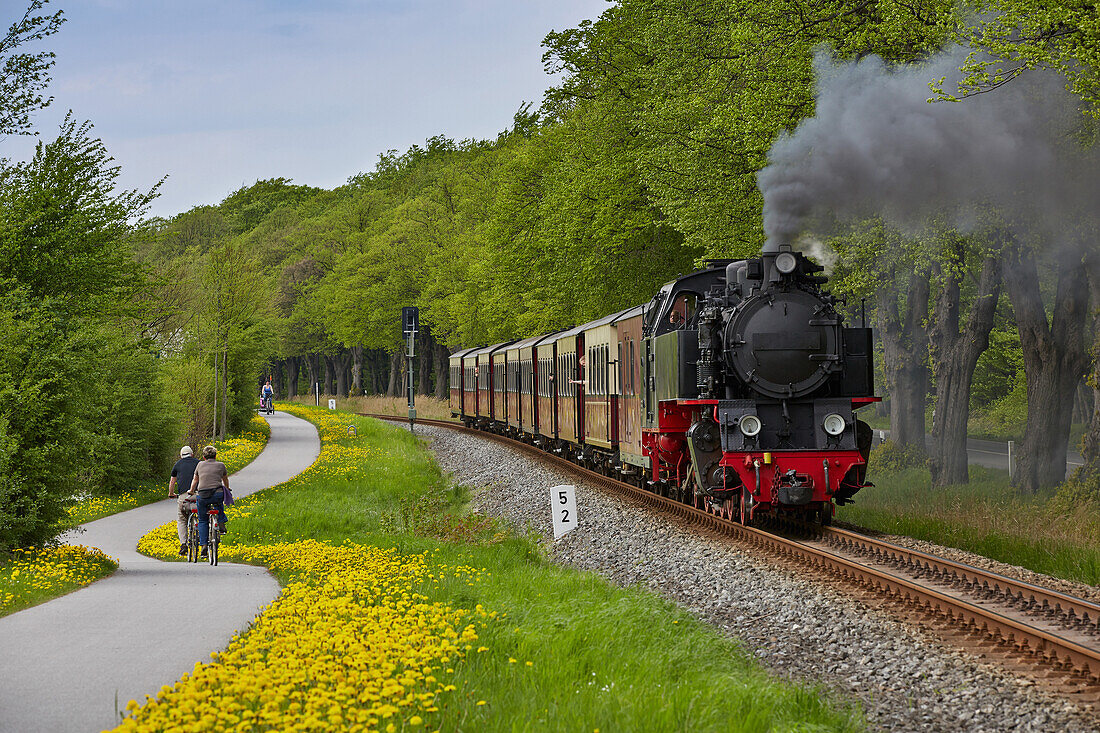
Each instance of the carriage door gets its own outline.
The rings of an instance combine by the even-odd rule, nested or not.
[[[645,427],[653,427],[655,423],[655,385],[654,370],[653,337],[643,338],[644,346],[644,353],[642,366],[643,384],[642,398],[645,417],[644,423]]]

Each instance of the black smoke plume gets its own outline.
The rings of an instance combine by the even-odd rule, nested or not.
[[[1024,226],[1047,237],[1059,237],[1071,223],[1089,219],[1093,225],[1100,206],[1100,157],[1082,141],[1088,124],[1060,75],[1034,71],[995,90],[957,101],[930,102],[929,82],[946,76],[949,89],[966,54],[961,48],[918,65],[890,69],[878,56],[854,62],[835,62],[820,53],[815,63],[818,82],[816,115],[803,121],[794,133],[781,136],[770,149],[768,166],[758,173],[758,185],[764,196],[765,250],[773,250],[809,229],[819,230],[831,222],[879,216],[903,230],[915,234],[927,228],[932,219],[966,230],[991,210],[1008,226]]]

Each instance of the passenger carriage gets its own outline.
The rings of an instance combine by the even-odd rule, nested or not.
[[[584,365],[581,359],[584,353],[584,332],[588,323],[563,332],[556,337],[556,385],[559,452],[575,452],[580,449],[583,438],[583,412],[580,408],[582,403],[584,391]]]
[[[469,404],[466,399],[468,393],[476,401],[476,391],[473,386],[473,367],[471,366],[468,374],[463,365],[463,360],[466,355],[473,353],[477,349],[469,348],[453,352],[449,358],[449,374],[450,378],[449,397],[449,405],[452,416],[458,417],[466,414],[466,405]],[[469,392],[465,391],[468,383],[470,387]]]
[[[580,400],[583,413],[582,426],[585,448],[585,457],[591,463],[607,470],[617,462],[618,424],[618,391],[617,366],[619,362],[613,324],[616,319],[628,311],[622,311],[587,324],[583,330],[584,370],[584,393]]]
[[[651,464],[642,446],[642,360],[643,356],[642,337],[644,306],[636,306],[618,315],[612,324],[617,366],[615,370],[618,399],[618,408],[616,413],[618,458],[620,471],[627,476],[646,475]]]
[[[519,436],[525,432],[525,426],[533,425],[533,404],[532,391],[529,385],[532,374],[532,347],[543,337],[539,336],[516,342],[506,349],[507,368],[506,398],[507,408],[507,425],[509,433]]]
[[[537,445],[544,447],[555,445],[558,438],[557,363],[557,334],[551,334],[542,338],[534,347],[536,379],[536,388],[534,438]]]

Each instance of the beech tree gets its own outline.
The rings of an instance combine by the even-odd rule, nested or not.
[[[50,0],[32,0],[21,19],[12,23],[0,41],[0,136],[12,134],[23,135],[33,134],[32,115],[49,105],[53,98],[43,96],[43,91],[50,81],[49,70],[54,65],[55,53],[45,50],[32,53],[20,51],[21,47],[44,39],[56,33],[65,20],[61,10],[51,14],[38,14]]]
[[[988,347],[1000,293],[1001,277],[1000,253],[997,246],[986,248],[956,235],[949,237],[942,259],[932,266],[938,291],[934,303],[929,332],[932,368],[936,386],[936,396],[929,466],[934,487],[969,482],[967,435],[972,380],[979,357]],[[964,280],[969,276],[968,266],[976,260],[981,263],[965,322],[962,317]],[[998,240],[1008,237],[1002,233]]]
[[[1012,304],[1020,335],[1027,378],[1028,417],[1013,483],[1022,491],[1034,493],[1041,488],[1060,483],[1064,479],[1074,392],[1088,365],[1088,351],[1091,341],[1086,335],[1089,319],[1089,286],[1086,273],[1096,255],[1080,241],[1076,247],[1041,253],[1048,255],[1044,264],[1053,271],[1055,293],[1048,308],[1040,288],[1039,253],[1025,242],[1017,242],[1008,248],[1004,271],[1006,289]]]
[[[1100,57],[1096,54],[1100,45],[1100,25],[1097,21],[1100,8],[1095,0],[971,0],[963,5],[970,11],[970,19],[960,25],[956,38],[975,49],[962,69],[964,75],[956,90],[949,90],[940,85],[936,88],[941,97],[953,99],[989,92],[1033,70],[1043,68],[1053,69],[1064,75],[1072,92],[1080,97],[1092,116],[1100,116]]]

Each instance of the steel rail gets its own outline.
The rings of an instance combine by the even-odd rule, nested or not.
[[[549,462],[602,487],[685,519],[690,523],[735,538],[785,558],[805,562],[837,578],[887,596],[999,645],[1007,645],[1041,662],[1079,675],[1095,683],[1100,682],[1100,648],[1008,616],[1002,609],[981,606],[981,599],[972,602],[920,583],[921,576],[931,576],[942,583],[1006,594],[1024,612],[1039,610],[1041,614],[1068,613],[1077,618],[1076,626],[1088,633],[1098,625],[1090,619],[1100,619],[1100,605],[974,567],[841,529],[825,528],[822,535],[852,551],[870,555],[878,561],[902,567],[917,567],[917,580],[911,580],[843,556],[801,540],[792,539],[740,523],[597,473],[524,442],[446,421],[418,420],[421,424],[447,428],[488,439]],[[406,417],[359,413],[369,417],[404,423]]]

